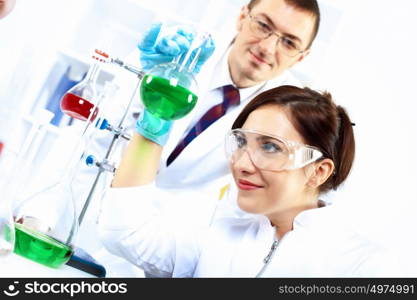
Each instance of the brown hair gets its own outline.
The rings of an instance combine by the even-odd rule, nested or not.
[[[315,22],[313,30],[311,39],[307,47],[308,50],[311,46],[318,33],[321,19],[321,15],[320,11],[319,6],[316,0],[284,0],[286,4],[287,4],[299,10],[303,11],[308,12],[313,16],[315,17]],[[250,1],[247,6],[248,6],[249,11],[251,11],[253,7],[261,1],[262,0],[250,0]]]
[[[335,190],[348,176],[352,167],[355,154],[355,142],[352,125],[349,117],[344,108],[336,105],[333,101],[329,92],[320,93],[308,88],[300,88],[288,85],[278,87],[264,92],[253,99],[243,110],[233,124],[232,129],[241,128],[246,121],[251,112],[262,106],[274,104],[285,108],[289,113],[289,117],[296,129],[304,139],[306,144],[316,147],[323,153],[323,158],[328,158],[332,160],[335,166],[335,171],[324,184],[320,186],[320,192],[325,192],[331,189]]]

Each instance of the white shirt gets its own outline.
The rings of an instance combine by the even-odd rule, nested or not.
[[[308,210],[301,213],[294,219],[293,228],[279,242],[266,268],[264,260],[271,252],[271,247],[275,240],[275,229],[266,217],[257,215],[241,218],[223,216],[215,219],[210,228],[201,224],[210,222],[211,214],[218,202],[216,193],[167,193],[151,185],[134,188],[111,189],[104,200],[102,215],[100,221],[100,231],[104,243],[110,252],[123,257],[147,272],[162,277],[255,277],[260,275],[266,277],[378,277],[401,276],[394,259],[377,246],[371,243],[339,222],[337,213],[330,207]],[[229,190],[224,201],[232,201],[237,195]],[[196,216],[193,212],[196,205],[207,213]]]

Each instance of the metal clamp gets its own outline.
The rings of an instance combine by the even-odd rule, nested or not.
[[[126,132],[125,128],[121,127],[115,127],[110,124],[107,119],[103,119],[102,121],[98,121],[102,123],[97,123],[97,127],[101,130],[107,130],[114,134],[115,136],[120,137],[128,141],[132,138],[132,136]]]
[[[86,165],[90,167],[93,166],[99,167],[100,171],[104,171],[108,172],[113,173],[117,170],[116,169],[113,163],[111,163],[107,160],[106,159],[101,162],[97,162],[99,161],[92,155],[89,155],[86,159]]]

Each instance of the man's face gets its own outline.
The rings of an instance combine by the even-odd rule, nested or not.
[[[10,13],[13,9],[15,5],[16,0],[0,0],[0,19],[4,17]]]
[[[305,50],[308,46],[310,42],[315,22],[315,17],[308,12],[296,9],[288,4],[283,0],[261,0],[249,11],[247,7],[243,8],[239,17],[237,26],[238,32],[230,53],[228,60],[231,75],[234,82],[238,87],[250,87],[278,76],[298,62],[299,62],[308,54],[308,50],[291,57],[284,54],[278,49],[277,44],[279,38],[273,34],[266,38],[259,38],[253,30],[251,26],[251,22],[259,21],[281,37],[285,37],[296,43],[300,50]]]

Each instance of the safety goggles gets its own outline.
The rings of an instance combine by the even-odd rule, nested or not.
[[[226,156],[230,163],[236,163],[244,153],[248,153],[251,160],[256,167],[263,170],[276,171],[296,169],[301,168],[321,158],[323,155],[317,148],[286,140],[280,137],[259,132],[254,130],[234,129],[229,132],[226,136],[225,146]]]

